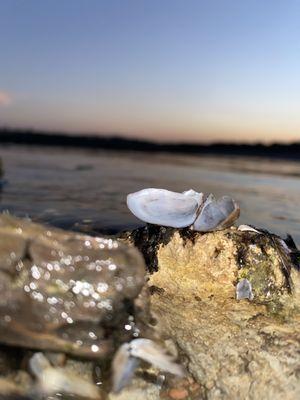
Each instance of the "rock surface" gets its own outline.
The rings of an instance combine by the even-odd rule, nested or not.
[[[104,358],[111,354],[119,344],[130,339],[135,328],[134,322],[135,303],[145,282],[145,267],[141,256],[136,250],[109,238],[96,238],[51,228],[33,223],[28,220],[20,220],[8,215],[0,215],[0,339],[2,343],[36,349],[59,351],[87,357]],[[128,323],[133,329],[124,329]]]
[[[132,233],[128,238],[143,251],[148,269],[152,272],[148,283],[152,292],[151,301],[151,309],[158,322],[157,329],[167,338],[172,338],[188,370],[201,386],[203,399],[300,399],[300,274],[271,235],[252,232],[241,232],[234,228],[212,233],[200,234],[170,229],[148,226]],[[253,299],[237,300],[236,286],[242,279],[248,279],[252,286]]]
[[[104,382],[103,391],[99,391],[99,398],[113,400],[153,400],[166,399],[202,400],[236,399],[259,400],[300,399],[300,272],[296,267],[298,254],[288,252],[285,244],[276,237],[267,233],[239,231],[235,228],[204,234],[149,225],[124,235],[120,239],[96,238],[57,230],[2,214],[0,222],[0,341],[5,344],[0,348],[0,398],[8,399],[11,392],[18,396],[29,392],[36,382],[28,372],[27,364],[35,349],[43,350],[54,368],[90,382]],[[150,331],[155,328],[157,336],[167,340],[170,351],[177,354],[190,375],[185,379],[166,379],[156,371],[147,374],[143,364],[131,384],[118,395],[107,394],[109,387],[105,374],[109,373],[107,366],[116,347],[140,329],[145,329],[146,316],[150,314],[145,301],[149,289],[150,295],[150,309],[153,319]],[[123,245],[123,241],[132,243],[143,253],[149,275],[145,286],[145,264],[136,249]],[[52,395],[46,399],[65,398]],[[125,324],[131,327],[130,331],[124,329]],[[33,396],[24,398],[37,399]]]

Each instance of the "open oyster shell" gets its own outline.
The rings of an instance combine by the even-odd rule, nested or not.
[[[198,216],[193,225],[193,229],[197,231],[204,232],[212,231],[217,230],[224,229],[231,226],[239,216],[240,212],[239,206],[237,204],[232,198],[228,196],[224,196],[217,200],[211,193],[205,201]]]
[[[195,193],[189,193],[190,191],[183,193],[179,193],[161,189],[149,188],[127,195],[127,205],[131,212],[138,218],[148,223],[178,228],[182,228],[191,225],[196,220],[199,203],[199,196],[195,196]]]
[[[191,229],[202,232],[206,232],[223,229],[232,225],[239,216],[240,212],[238,204],[229,196],[224,196],[218,200],[211,194],[207,197],[191,189],[182,193],[173,192],[163,189],[149,188],[127,195],[127,206],[135,216],[145,222],[153,224],[177,228],[191,227]]]

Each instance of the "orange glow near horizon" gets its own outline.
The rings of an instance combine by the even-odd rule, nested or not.
[[[300,141],[300,54],[298,50],[300,38],[300,3],[248,0],[242,2],[217,0],[213,2],[194,0],[187,2],[176,0],[163,2],[156,0],[93,2],[54,2],[47,0],[42,2],[9,0],[0,3],[0,44],[4,56],[0,64],[0,125],[4,126],[85,134],[117,135],[158,141],[187,142],[260,142],[264,143]]]

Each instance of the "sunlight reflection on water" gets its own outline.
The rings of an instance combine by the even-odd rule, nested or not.
[[[2,158],[8,183],[2,190],[0,208],[21,216],[28,215],[41,221],[45,221],[60,227],[94,233],[98,231],[112,233],[122,229],[135,227],[142,224],[126,208],[126,194],[147,187],[161,187],[176,191],[182,191],[192,188],[198,191],[212,192],[218,196],[226,194],[233,196],[241,205],[241,223],[246,223],[265,228],[282,235],[288,232],[300,243],[300,215],[298,209],[300,194],[300,163],[285,161],[272,161],[264,159],[218,157],[202,157],[178,155],[96,151],[16,147],[0,147],[0,157]]]

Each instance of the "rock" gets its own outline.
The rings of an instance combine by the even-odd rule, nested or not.
[[[189,394],[187,390],[183,388],[179,389],[171,389],[168,394],[169,394],[169,397],[174,400],[183,400],[187,398]]]
[[[33,386],[33,381],[28,373],[24,371],[18,370],[13,373],[5,377],[0,377],[0,400],[36,400],[30,393]]]
[[[6,375],[20,367],[20,353],[23,353],[18,349],[16,349],[12,347],[8,348],[5,346],[0,346],[0,376]]]
[[[165,350],[150,338],[155,336],[149,323],[151,315],[148,306],[149,295],[145,279],[146,271],[143,257],[136,249],[113,238],[89,236],[36,224],[29,220],[15,218],[3,213],[0,217],[0,342],[3,346],[0,350],[0,394],[9,398],[22,397],[36,399],[73,395],[77,398],[106,398],[111,389],[111,360],[122,343],[131,348],[128,342],[132,343],[135,353],[129,356],[154,362],[157,358],[156,366],[161,362],[164,370],[181,371],[180,367],[166,354]],[[136,383],[125,390],[130,399],[142,397],[157,400],[161,385],[148,383],[136,378]],[[126,365],[122,365],[127,374]]]
[[[300,337],[300,275],[290,256],[284,250],[279,238],[268,233],[242,232],[234,228],[211,233],[202,234],[166,228],[149,226],[127,234],[127,239],[134,243],[144,254],[148,269],[151,273],[148,283],[151,289],[151,310],[158,323],[156,327],[161,334],[173,340],[187,369],[201,386],[205,399],[300,399],[300,355],[299,351]],[[236,286],[242,279],[250,281],[253,296],[248,295],[248,299],[237,300]]]
[[[18,386],[12,381],[8,379],[0,378],[0,400],[33,400],[29,398],[31,397],[23,396],[23,395]]]
[[[123,235],[119,240],[108,238],[97,238],[50,228],[6,215],[0,215],[0,341],[5,345],[0,348],[0,394],[6,399],[28,394],[36,383],[28,373],[21,359],[26,352],[30,358],[33,354],[29,349],[45,350],[53,370],[65,372],[67,376],[79,376],[86,382],[98,382],[106,394],[109,388],[108,366],[113,353],[120,344],[131,339],[136,333],[156,330],[156,335],[167,341],[172,353],[177,353],[191,376],[180,380],[161,379],[145,380],[144,365],[130,385],[117,395],[108,394],[110,400],[141,399],[158,400],[163,393],[165,400],[186,394],[190,400],[239,399],[300,399],[300,358],[299,353],[300,331],[300,282],[299,271],[296,267],[299,253],[294,249],[290,251],[281,239],[266,232],[239,231],[235,228],[204,234],[186,230],[148,226]],[[145,286],[145,264],[136,249],[121,242],[130,242],[143,252],[149,274],[148,281]],[[15,347],[10,354],[6,349],[6,345],[22,347],[22,351]]]
[[[147,382],[140,378],[134,378],[132,382],[129,386],[122,390],[122,392],[118,394],[110,394],[107,400],[160,400],[159,392],[160,394],[160,386],[156,384]]]
[[[3,178],[4,172],[2,160],[0,158],[0,191],[1,189],[6,182],[5,181]]]
[[[43,353],[35,353],[33,357],[30,360],[30,366],[31,372],[36,379],[35,389],[31,393],[36,393],[36,397],[51,397],[52,395],[61,397],[70,395],[78,399],[85,399],[102,400],[102,397],[92,379],[92,368],[88,369],[84,363],[75,361],[70,365],[66,365],[66,367],[53,367]]]
[[[62,352],[92,358],[111,357],[112,353],[120,343],[130,340],[137,327],[135,321],[135,303],[145,283],[145,269],[143,260],[138,251],[110,238],[91,237],[35,224],[28,220],[22,220],[4,214],[0,216],[0,341],[5,344],[29,348]],[[130,330],[124,328],[130,324]]]

